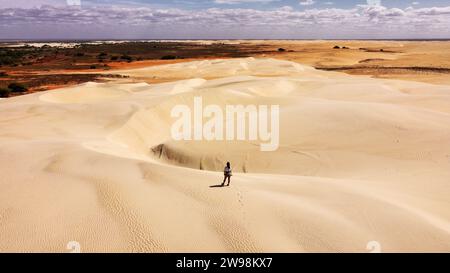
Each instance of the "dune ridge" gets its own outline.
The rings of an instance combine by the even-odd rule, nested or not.
[[[379,79],[318,70],[305,65],[272,59],[245,58],[181,63],[117,72],[140,81],[169,74],[181,80],[162,84],[131,83],[127,80],[104,83],[92,83],[0,101],[0,172],[0,251],[65,252],[68,241],[79,241],[83,252],[368,252],[366,246],[371,241],[378,241],[385,252],[450,252],[450,86],[395,80]],[[205,104],[255,104],[280,105],[280,148],[274,152],[261,152],[256,141],[174,141],[170,136],[171,110],[177,104],[191,105],[195,96],[201,96]],[[230,160],[235,171],[230,188],[211,187],[221,183],[223,165]]]

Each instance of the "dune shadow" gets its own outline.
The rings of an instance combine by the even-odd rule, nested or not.
[[[211,188],[221,188],[225,186],[221,184],[217,185],[213,185],[209,186]]]

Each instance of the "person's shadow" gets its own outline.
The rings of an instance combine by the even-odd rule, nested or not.
[[[221,184],[220,184],[218,185],[214,185],[208,186],[211,188],[220,188],[226,186]]]

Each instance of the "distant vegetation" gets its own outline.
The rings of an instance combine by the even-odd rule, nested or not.
[[[0,88],[0,98],[5,98],[9,97],[10,93],[11,93],[10,89],[6,88]]]
[[[6,72],[8,72],[8,68],[17,67],[25,67],[25,70],[30,71],[34,70],[39,71],[57,69],[55,70],[74,69],[72,70],[82,69],[100,63],[106,63],[110,61],[119,61],[128,62],[148,60],[169,60],[189,58],[200,58],[210,56],[233,57],[246,57],[262,50],[253,45],[233,45],[219,44],[207,45],[173,42],[128,42],[130,43],[104,44],[83,44],[72,48],[44,46],[38,47],[28,45],[20,47],[3,47],[0,42],[0,67],[6,67]],[[289,51],[281,48],[280,52],[286,51]]]
[[[13,93],[22,93],[28,91],[28,88],[23,84],[14,82],[14,83],[9,84],[8,87],[0,87],[0,98],[6,98],[10,96],[12,92]]]
[[[343,46],[341,47],[337,45],[332,48],[334,49],[351,49],[349,47],[345,46]]]
[[[125,60],[130,62],[134,59],[130,56],[125,54],[124,56],[123,54],[120,58],[120,59]]]
[[[18,83],[12,83],[8,85],[8,89],[12,91],[10,92],[19,93],[28,91],[28,89],[24,84]]]
[[[177,57],[173,55],[166,55],[162,57],[161,56],[161,60],[170,60],[177,59]]]
[[[22,58],[25,54],[25,52],[16,50],[7,50],[9,49],[4,50],[0,49],[0,66],[15,65],[19,65],[17,64],[21,63]]]

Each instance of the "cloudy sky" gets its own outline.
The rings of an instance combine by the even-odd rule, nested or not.
[[[0,39],[241,39],[245,38],[256,39],[388,39],[407,39],[450,38],[450,0],[444,0],[269,0],[0,0]]]

